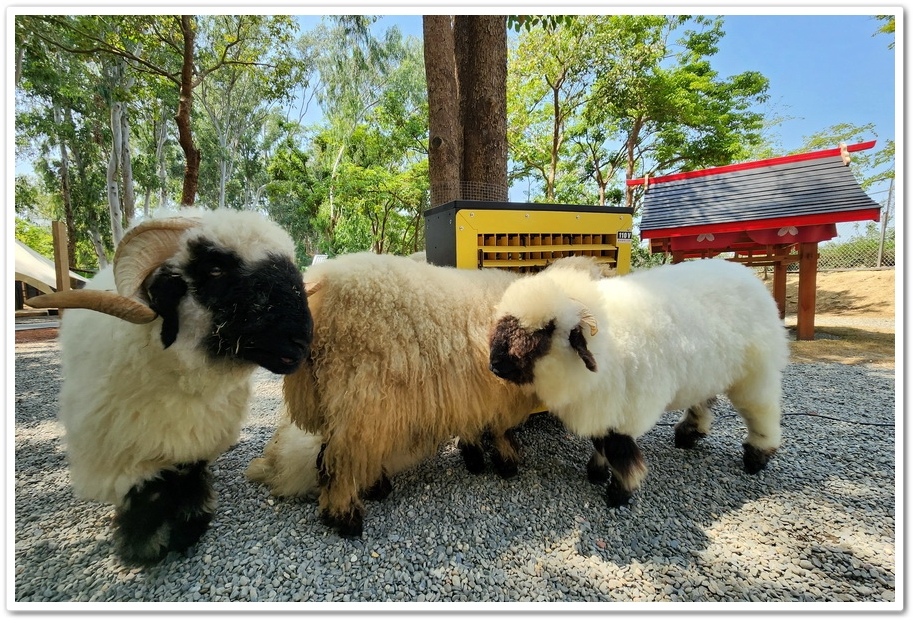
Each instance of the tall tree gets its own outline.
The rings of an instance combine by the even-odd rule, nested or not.
[[[38,28],[35,33],[49,43],[71,53],[95,56],[105,54],[125,59],[133,69],[167,80],[178,88],[178,102],[175,117],[179,143],[185,156],[185,170],[181,198],[182,205],[192,205],[196,200],[201,153],[195,142],[192,124],[192,115],[195,91],[211,73],[229,65],[246,65],[276,71],[276,79],[281,80],[284,72],[267,58],[233,57],[234,50],[242,48],[250,38],[263,36],[260,30],[248,28],[252,22],[271,22],[279,24],[276,33],[291,31],[294,25],[288,16],[262,16],[252,15],[222,16],[218,22],[223,30],[209,37],[205,49],[197,46],[198,28],[195,16],[136,15],[131,16],[107,16],[110,21],[119,23],[118,31],[132,36],[112,39],[61,16],[29,16],[52,27],[43,33]],[[77,41],[72,44],[53,35],[62,29],[69,32]]]
[[[506,16],[492,15],[459,16],[423,16],[425,62],[429,107],[430,192],[433,205],[460,198],[503,200],[508,199],[508,151],[506,103],[507,47]]]
[[[200,84],[199,99],[205,111],[215,145],[209,151],[211,173],[215,168],[215,198],[211,198],[212,203],[221,207],[227,206],[227,187],[240,161],[244,146],[254,143],[272,109],[290,97],[294,86],[303,80],[303,67],[297,56],[287,53],[294,39],[286,21],[251,19],[237,27],[238,45],[227,50],[225,66]],[[236,27],[223,16],[200,17],[203,45],[208,49],[214,47],[210,40]],[[242,197],[236,197],[233,202],[238,208],[245,204]],[[268,66],[250,64],[256,59]]]
[[[588,49],[582,43],[588,33],[584,19],[573,18],[564,22],[531,25],[523,31],[510,53],[508,93],[509,143],[513,161],[518,162],[523,176],[534,171],[543,187],[544,199],[548,202],[556,202],[556,188],[569,154],[572,127],[586,101],[592,78],[589,59],[584,52]]]
[[[722,80],[712,68],[709,59],[718,51],[717,44],[724,34],[722,18],[652,15],[607,15],[593,38],[596,80],[595,95],[590,101],[588,114],[596,124],[604,120],[611,126],[620,128],[625,150],[627,179],[636,176],[638,165],[646,175],[662,171],[690,170],[737,161],[743,158],[750,148],[762,141],[763,115],[754,111],[754,106],[766,101],[768,82],[759,72],[746,72]],[[635,206],[640,186],[627,186],[625,205]]]
[[[16,22],[17,59],[16,120],[17,148],[28,145],[34,152],[33,166],[45,189],[54,193],[56,205],[54,218],[65,221],[68,231],[68,262],[71,268],[85,261],[79,254],[79,239],[83,237],[101,240],[108,227],[98,230],[100,219],[107,212],[102,205],[105,182],[102,150],[106,145],[105,137],[109,128],[108,109],[97,81],[98,66],[75,57],[45,43],[36,33],[33,23],[18,16]],[[103,248],[97,259],[102,266],[107,262]]]

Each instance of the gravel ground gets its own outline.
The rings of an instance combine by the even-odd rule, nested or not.
[[[526,609],[526,602],[540,602],[535,611],[644,608],[759,609],[900,611],[903,603],[897,592],[897,545],[903,543],[895,475],[895,371],[833,364],[793,364],[787,370],[784,386],[784,445],[765,471],[750,477],[741,470],[743,424],[725,399],[719,401],[714,432],[691,451],[674,449],[672,427],[679,415],[670,412],[639,441],[651,472],[627,508],[608,509],[601,489],[584,478],[591,443],[570,435],[549,415],[535,415],[518,433],[526,455],[518,478],[506,482],[492,473],[468,475],[453,443],[445,444],[437,455],[393,479],[394,490],[385,501],[368,503],[364,538],[345,541],[319,523],[315,501],[273,499],[262,486],[246,481],[242,473],[271,436],[281,398],[281,379],[263,371],[255,375],[256,401],[239,443],[214,463],[220,509],[200,543],[184,555],[172,554],[161,564],[149,569],[124,567],[112,553],[109,506],[75,499],[71,493],[56,412],[60,377],[57,341],[17,343],[15,354],[15,482],[15,528],[7,551],[14,554],[7,607],[12,610],[105,610],[148,601],[186,610],[298,609],[324,613],[357,608],[351,602],[367,602],[382,610],[430,602],[461,612],[460,602],[480,602],[494,610]]]

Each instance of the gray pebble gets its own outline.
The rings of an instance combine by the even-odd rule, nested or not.
[[[61,426],[55,421],[60,375],[56,342],[39,348],[16,347],[15,479],[15,605],[31,602],[261,602],[344,603],[348,601],[479,602],[747,602],[759,604],[790,602],[897,604],[896,577],[895,471],[895,378],[893,370],[838,364],[791,364],[784,379],[784,444],[766,469],[752,477],[742,471],[741,445],[746,429],[726,398],[716,403],[713,431],[692,450],[674,449],[672,427],[681,414],[668,412],[639,442],[650,472],[629,506],[612,510],[604,503],[604,487],[587,482],[585,469],[592,443],[569,434],[549,415],[535,415],[517,433],[525,456],[517,478],[505,482],[491,470],[476,476],[467,473],[454,442],[444,444],[439,453],[392,479],[394,489],[384,501],[368,502],[363,538],[345,541],[319,522],[315,501],[275,499],[242,475],[250,460],[260,455],[276,425],[276,413],[282,403],[282,378],[261,371],[254,376],[255,400],[239,442],[214,463],[218,516],[196,546],[151,568],[128,568],[115,557],[111,541],[111,507],[76,499],[69,490]]]

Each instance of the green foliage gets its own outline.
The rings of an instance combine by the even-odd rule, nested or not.
[[[875,34],[889,34],[893,36],[895,33],[895,15],[879,15],[874,18],[882,23]],[[888,45],[889,50],[894,48],[894,41],[892,40]]]
[[[641,171],[655,175],[730,163],[744,159],[763,142],[764,117],[753,108],[766,100],[767,80],[755,71],[723,79],[712,68],[709,58],[715,55],[724,32],[721,18],[653,15],[590,15],[564,17],[560,23],[547,24],[535,19],[522,22],[525,27],[510,55],[509,92],[509,137],[514,179],[531,179],[537,184],[535,197],[548,201],[558,197],[602,203],[624,203],[638,207],[638,189],[625,191],[623,181]]]
[[[878,266],[878,257],[881,239],[880,226],[874,222],[866,222],[864,232],[860,231],[859,223],[856,226],[857,234],[843,241],[829,241],[820,245],[818,249],[818,268],[828,269],[872,268]],[[895,266],[895,228],[889,227],[886,232],[882,253],[882,260],[880,266]]]
[[[428,205],[428,113],[422,44],[393,28],[378,34],[373,16],[334,16],[298,37],[290,16],[195,16],[197,42],[194,135],[202,154],[198,196],[203,205],[265,210],[292,234],[303,266],[316,254],[372,249],[380,252],[407,253],[423,247],[423,211]],[[529,180],[532,201],[637,206],[640,188],[626,188],[623,180],[646,173],[657,175],[783,154],[765,136],[781,120],[756,113],[767,100],[768,80],[755,71],[720,77],[711,66],[724,32],[721,18],[683,15],[536,15],[507,17],[511,40],[507,107],[512,180]],[[61,149],[67,158],[78,263],[93,264],[90,231],[97,231],[111,253],[105,189],[105,165],[111,142],[108,103],[124,97],[132,140],[134,184],[139,199],[154,207],[179,198],[185,163],[174,126],[181,39],[179,15],[35,15],[15,18],[16,49],[23,52],[16,104],[16,154],[32,163],[35,175],[16,185],[16,215],[35,224],[64,216]],[[894,175],[894,143],[888,140],[875,154],[853,153],[853,171],[878,171],[860,180],[864,187],[882,188]],[[836,126],[811,137],[805,149],[860,141],[872,128]],[[126,54],[131,89],[105,77],[106,63],[117,54]],[[633,240],[633,266],[663,261]],[[319,105],[322,119],[311,127],[302,123],[307,106]],[[894,32],[893,16],[878,16],[881,34]],[[74,53],[91,45],[99,50],[91,55]]]
[[[642,244],[638,234],[634,232],[632,241],[631,254],[631,266],[635,269],[643,269],[664,264],[667,260],[667,255],[660,253],[651,253],[648,244]]]
[[[550,31],[555,31],[562,27],[570,24],[575,20],[575,16],[565,15],[513,15],[507,17],[507,27],[519,34],[522,29],[531,30],[535,28],[540,28]]]
[[[17,216],[15,220],[15,238],[28,246],[40,254],[49,259],[53,260],[54,254],[53,238],[49,226],[42,227]]]

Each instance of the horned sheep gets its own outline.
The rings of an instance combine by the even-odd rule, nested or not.
[[[60,329],[62,378],[59,408],[73,489],[78,497],[114,504],[114,539],[118,555],[129,564],[150,564],[198,542],[214,515],[216,501],[209,464],[236,442],[248,411],[251,376],[258,366],[278,374],[291,374],[307,355],[311,337],[311,319],[292,240],[279,226],[250,211],[185,209],[143,221],[128,231],[116,250],[112,268],[104,269],[81,290],[63,291],[29,300],[30,305],[64,308]]]
[[[743,462],[745,472],[752,474],[764,468],[781,443],[781,378],[788,359],[787,333],[772,295],[751,269],[722,259],[703,259],[639,271],[611,279],[592,279],[580,272],[557,270],[524,277],[509,286],[497,307],[490,339],[490,367],[495,376],[533,390],[572,433],[592,438],[595,451],[588,465],[589,480],[599,483],[610,479],[606,492],[609,506],[626,505],[648,472],[636,439],[655,425],[666,410],[687,409],[675,428],[675,447],[691,448],[710,431],[713,417],[709,402],[724,392],[747,425]]]

